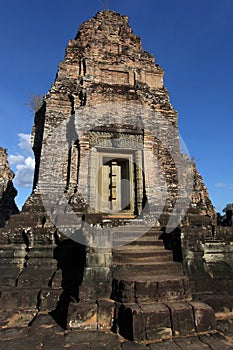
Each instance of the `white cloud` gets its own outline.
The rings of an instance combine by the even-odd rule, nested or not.
[[[14,165],[20,164],[25,161],[23,160],[25,159],[24,156],[20,155],[9,155],[8,160],[11,166]]]
[[[19,138],[19,142],[18,145],[20,149],[25,156],[28,156],[32,154],[31,141],[31,134],[18,133]]]
[[[232,184],[220,182],[216,183],[214,186],[217,188],[224,188],[228,190],[233,190],[233,188]]]
[[[35,163],[34,159],[31,157],[27,157],[24,161],[23,163],[19,164],[16,165],[16,170],[14,182],[16,186],[26,188],[31,187],[33,180],[34,171]]]
[[[220,182],[219,182],[215,184],[215,187],[220,188],[226,187],[227,185],[227,184]]]
[[[18,134],[19,138],[18,146],[20,151],[16,154],[12,155],[12,154],[8,157],[10,165],[12,166],[13,170],[15,173],[14,184],[19,187],[24,188],[28,188],[32,186],[33,179],[34,173],[35,162],[33,157],[33,153],[31,147],[31,135],[29,134],[20,133]]]

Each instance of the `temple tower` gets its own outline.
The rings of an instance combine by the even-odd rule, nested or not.
[[[37,314],[48,312],[66,328],[111,329],[132,340],[145,340],[208,330],[214,326],[214,315],[211,306],[198,302],[211,293],[210,286],[221,289],[212,272],[212,249],[215,236],[215,212],[202,178],[184,148],[178,132],[178,116],[170,102],[168,92],[164,86],[164,71],[156,62],[154,56],[143,50],[140,38],[133,33],[126,17],[106,9],[81,25],[75,38],[68,43],[64,59],[59,65],[55,80],[45,97],[41,108],[35,115],[32,138],[36,164],[33,189],[20,214],[13,217],[0,232],[0,240],[4,253],[0,260],[1,283],[3,287],[0,300],[6,309],[22,307],[35,309]],[[232,279],[228,278],[223,287],[230,290]],[[229,260],[233,261],[229,246],[225,247]],[[204,282],[211,279],[212,283],[207,286]]]
[[[53,192],[54,199],[50,198],[47,202],[56,204],[55,193],[58,197],[65,192],[67,199],[77,214],[100,214],[104,217],[114,216],[120,218],[134,219],[139,216],[145,217],[148,213],[157,218],[161,225],[166,224],[170,215],[178,215],[188,210],[190,202],[197,214],[214,218],[214,211],[203,183],[194,184],[193,179],[197,174],[187,156],[181,154],[178,130],[177,113],[170,104],[168,92],[163,83],[164,71],[155,61],[154,56],[143,50],[140,38],[133,34],[128,22],[128,18],[111,11],[103,11],[81,25],[75,39],[70,41],[67,47],[64,60],[60,63],[55,81],[45,98],[43,108],[36,114],[33,132],[33,146],[36,162],[34,185],[35,192],[45,197]],[[200,197],[192,196],[192,191],[195,186],[200,186]],[[187,183],[183,184],[184,179],[190,179]],[[175,224],[180,225],[179,218]]]

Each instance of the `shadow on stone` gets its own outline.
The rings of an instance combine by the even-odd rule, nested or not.
[[[56,309],[51,311],[50,314],[54,319],[62,328],[67,329],[67,317],[68,309],[70,302],[74,303],[78,303],[80,301],[79,296],[79,288],[82,283],[84,274],[84,270],[86,263],[86,246],[74,241],[70,238],[62,241],[57,241],[57,246],[54,250],[54,257],[58,263],[58,267],[62,272],[62,281],[61,286],[63,289],[63,291],[56,306]],[[77,232],[81,233],[81,230]]]
[[[163,232],[159,238],[160,239],[162,239],[164,244],[165,249],[170,250],[172,250],[173,254],[173,260],[177,262],[182,262],[183,258],[182,257],[181,235],[181,231],[180,228],[178,228],[174,229],[171,233],[166,233],[166,228],[162,228],[162,232]]]
[[[9,219],[11,215],[17,214],[20,212],[19,211],[16,204],[15,203],[15,198],[17,195],[17,191],[14,187],[12,180],[8,180],[6,188],[0,197],[0,228],[5,226],[5,222]],[[2,185],[0,187],[0,195],[3,190],[1,187]]]
[[[132,310],[122,305],[119,309],[117,322],[119,329],[119,334],[126,339],[133,341],[134,340],[133,331],[133,317]]]

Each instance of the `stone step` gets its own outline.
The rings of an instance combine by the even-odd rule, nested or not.
[[[122,336],[127,339],[137,341],[169,338],[173,336],[182,336],[207,331],[215,328],[215,318],[213,310],[211,307],[203,303],[197,302],[189,302],[185,301],[183,302],[155,303],[138,303],[117,304],[115,313],[116,321],[116,331]]]
[[[40,289],[26,288],[7,288],[7,287],[1,289],[0,308],[2,310],[8,310],[10,311],[14,309],[37,309],[39,293]]]
[[[171,251],[165,250],[161,250],[153,248],[150,247],[146,248],[145,247],[136,249],[133,245],[132,247],[127,247],[127,249],[117,249],[113,251],[113,263],[117,264],[118,263],[135,263],[139,262],[142,263],[163,262],[168,262],[173,261],[173,255]]]
[[[21,288],[45,288],[49,286],[57,271],[56,266],[52,265],[48,267],[44,266],[33,266],[28,265],[25,269],[24,268],[18,278],[17,282],[17,286]]]
[[[112,251],[119,252],[123,253],[126,252],[126,253],[134,251],[137,252],[144,251],[142,252],[149,251],[153,251],[157,252],[158,251],[157,247],[150,244],[142,244],[142,245],[135,242],[135,244],[129,244],[124,246],[113,248],[115,249]],[[164,246],[162,244],[162,248],[159,249],[160,252],[167,251],[169,250],[165,250]]]
[[[13,309],[5,311],[1,310],[0,318],[0,322],[1,340],[2,342],[3,333],[7,334],[8,332],[7,338],[16,338],[20,333],[23,334],[24,339],[26,338],[25,337],[28,332],[28,326],[32,324],[32,322],[35,318],[38,312],[38,311],[33,308],[31,310],[30,308],[26,310],[22,309]],[[0,344],[0,348],[4,349],[8,348],[5,342],[2,344]],[[25,346],[25,339],[24,342],[24,346],[19,348],[23,349],[22,348],[26,350],[27,346]],[[15,349],[19,349],[17,346],[13,345],[14,350]],[[10,333],[10,337],[9,336]]]
[[[14,264],[16,265],[11,264],[11,265],[0,266],[0,284],[1,288],[4,287],[15,287],[17,279],[21,271],[21,269],[20,265]]]
[[[115,234],[112,239],[113,241],[113,247],[118,247],[128,245],[150,245],[164,247],[164,245],[163,240],[160,239],[151,235],[147,236],[147,235],[140,236],[136,236],[133,234],[129,235],[123,234],[125,235],[119,235],[115,236]]]
[[[145,241],[152,242],[159,242],[163,243],[163,240],[161,239],[159,239],[159,235],[150,234],[146,234],[142,236],[137,240],[135,241],[142,242],[147,242]]]
[[[138,239],[132,241],[129,237],[126,237],[114,239],[114,246],[123,246],[128,245],[133,246],[137,245],[144,246],[142,245],[149,246],[155,246],[160,248],[164,247],[164,245],[163,241],[151,236],[143,236]]]
[[[127,275],[131,273],[141,275],[146,274],[167,275],[165,274],[179,275],[183,275],[183,271],[182,264],[178,262],[153,262],[148,265],[148,264],[143,263],[139,262],[135,262],[134,264],[128,263],[123,263],[115,265],[114,264],[112,268],[113,270],[113,277],[115,273],[121,275]]]
[[[161,231],[156,234],[152,232],[148,232],[145,234],[144,232],[141,236],[138,232],[114,232],[113,237],[113,246],[118,247],[116,246],[129,245],[133,245],[138,244],[142,245],[146,244],[151,245],[158,245],[163,246],[163,240],[158,238],[161,236]]]
[[[14,229],[17,227],[17,229],[28,227],[33,228],[33,230],[37,228],[41,228],[45,227],[54,228],[54,226],[50,221],[46,213],[45,212],[41,213],[38,212],[40,211],[30,212],[25,212],[23,211],[19,214],[13,215],[7,223],[5,230]]]
[[[39,311],[37,310],[45,311],[49,311],[55,309],[61,295],[63,291],[62,288],[53,289],[49,288],[23,288],[19,287],[9,288],[5,287],[1,289],[0,307],[1,311],[23,310],[25,311],[30,310]]]
[[[111,231],[115,233],[113,234],[119,234],[119,235],[123,234],[132,235],[144,236],[148,236],[159,237],[162,235],[162,231],[158,230],[154,230],[143,227],[144,228],[131,227],[124,226],[120,227],[114,227]]]
[[[160,237],[163,233],[160,229],[156,228],[154,229],[153,228],[149,229],[149,230],[145,232],[145,236]]]
[[[191,298],[191,294],[189,286],[189,281],[186,276],[176,275],[146,275],[147,274],[139,275],[131,273],[127,275],[122,275],[115,273],[112,285],[112,293],[111,297],[115,300],[123,302],[139,302],[154,301],[152,302],[165,301],[182,300],[186,299]]]
[[[86,330],[111,330],[113,326],[114,315],[115,307],[115,301],[108,299],[99,299],[95,302],[91,301],[90,302],[70,303],[68,307],[67,314],[67,329]]]
[[[198,302],[184,301],[161,303],[157,302],[141,303],[120,303],[107,299],[99,299],[95,302],[91,302],[69,303],[67,310],[67,322],[66,326],[68,329],[85,330],[112,330],[129,340],[137,341],[162,339],[174,336],[181,336],[190,335],[211,330],[215,327],[215,316],[212,308],[206,304]],[[51,315],[56,319],[60,317],[63,310],[56,309]]]

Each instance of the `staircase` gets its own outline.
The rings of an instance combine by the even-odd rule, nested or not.
[[[181,263],[173,261],[173,252],[164,248],[163,240],[161,238],[161,231],[157,228],[152,228],[144,235],[145,227],[138,225],[134,227],[129,225],[128,231],[124,228],[123,232],[119,229],[114,235],[115,243],[121,245],[113,250],[113,262],[112,271],[113,275],[112,292],[111,298],[116,301],[115,320],[115,330],[129,340],[149,340],[159,338],[164,338],[176,335],[183,335],[208,330],[214,326],[214,317],[213,310],[208,306],[202,303],[192,301],[191,291],[188,278],[184,275]],[[136,236],[141,237],[131,242],[130,238]],[[143,234],[140,236],[140,229]]]
[[[161,232],[158,228],[152,228],[148,230],[141,224],[120,226],[113,229],[113,242],[115,247],[112,251],[112,264],[107,267],[97,267],[95,271],[91,266],[85,268],[84,280],[80,287],[81,302],[77,304],[71,303],[66,305],[65,315],[59,315],[62,326],[75,330],[93,329],[112,330],[129,340],[144,340],[161,339],[178,335],[193,334],[197,332],[207,331],[214,327],[215,322],[213,310],[207,304],[192,301],[191,293],[188,278],[184,275],[181,263],[173,261],[173,252],[164,248]],[[56,247],[54,240],[54,228],[43,224],[25,212],[24,219],[31,224],[31,235],[22,233],[23,227],[19,227],[18,231],[14,230],[15,235],[12,244],[7,237],[2,235],[0,267],[1,277],[1,289],[0,306],[2,314],[0,322],[4,327],[21,326],[29,325],[42,314],[57,309],[57,305],[63,304],[63,290],[61,286],[61,270],[57,270],[57,261],[53,258]],[[75,261],[73,271],[76,276],[77,265]],[[94,289],[93,298],[89,292]],[[98,268],[102,272],[98,276]],[[48,317],[47,323],[52,322]],[[110,276],[109,285],[107,280]]]

